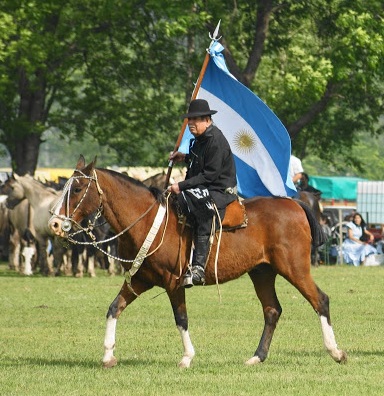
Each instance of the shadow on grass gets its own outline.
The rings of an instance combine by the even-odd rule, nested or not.
[[[14,270],[9,269],[8,266],[8,262],[2,261],[0,261],[0,277],[20,278],[26,278],[27,276],[21,273]],[[35,274],[32,276],[42,276],[39,274]]]
[[[96,369],[109,370],[103,367],[101,360],[79,359],[70,359],[66,358],[60,359],[54,359],[34,357],[23,357],[13,358],[7,357],[3,354],[0,360],[0,366],[3,370],[7,367],[51,367],[74,368]],[[177,362],[171,359],[167,362],[158,360],[138,359],[123,358],[118,360],[116,368],[123,367],[133,367],[164,366],[177,366]],[[198,366],[201,368],[213,366],[218,367],[223,367],[244,365],[244,367],[247,367],[244,362],[235,360],[230,362],[226,361],[221,361],[213,362],[200,359]],[[307,364],[306,360],[315,356],[319,358],[323,357],[327,358],[327,356],[319,353],[291,351],[289,354],[289,361],[297,359],[298,363],[303,358],[302,364]],[[382,350],[374,351],[354,351],[353,354],[348,355],[349,358],[358,358],[383,357],[384,351]],[[267,364],[268,366],[282,363],[287,360],[283,355],[277,356],[276,355],[267,359],[265,363],[261,363],[260,366]],[[328,356],[330,364],[337,364]]]
[[[297,351],[293,350],[293,351],[284,350],[284,352],[280,351],[274,353],[273,357],[268,357],[267,359],[268,361],[272,359],[275,360],[282,358],[286,355],[292,356],[298,359],[303,358],[310,358],[316,356],[319,358],[323,358],[324,357],[330,361],[331,363],[334,362],[337,364],[329,354],[325,351],[316,351],[312,350],[302,351]],[[379,357],[384,357],[384,349],[374,350],[369,351],[365,350],[357,350],[355,347],[353,350],[349,350],[342,348],[347,354],[347,364],[350,359],[355,358],[370,357],[368,356]]]
[[[3,355],[0,361],[0,367],[13,366],[17,367],[26,366],[36,366],[59,367],[65,367],[74,368],[78,367],[95,369],[99,368],[104,369],[101,360],[77,359],[52,359],[35,357],[17,358],[7,358]],[[148,360],[132,359],[120,359],[117,366],[148,366]]]
[[[49,279],[47,278],[52,278],[55,276],[46,276],[39,273],[35,273],[32,275],[30,275],[30,276],[15,272],[15,271],[10,270],[8,271],[0,271],[0,278],[17,278],[21,279],[32,278],[44,278]]]

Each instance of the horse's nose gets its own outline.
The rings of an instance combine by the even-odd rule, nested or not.
[[[48,226],[52,231],[55,235],[59,236],[63,236],[64,233],[63,232],[61,226],[62,220],[55,216],[52,216],[48,223]]]

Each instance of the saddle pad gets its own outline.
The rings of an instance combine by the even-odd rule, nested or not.
[[[246,214],[245,207],[239,200],[235,200],[229,204],[226,208],[225,215],[221,226],[225,229],[241,228],[247,226],[248,219]]]

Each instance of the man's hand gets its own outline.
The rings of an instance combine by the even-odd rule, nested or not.
[[[178,151],[174,152],[171,152],[169,156],[169,160],[171,160],[175,162],[181,162],[185,160],[185,153],[182,153]]]
[[[174,183],[168,187],[168,191],[173,193],[175,194],[179,194],[180,192],[179,184],[178,183]]]

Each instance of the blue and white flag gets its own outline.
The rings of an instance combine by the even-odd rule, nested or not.
[[[227,138],[235,158],[239,196],[246,198],[257,196],[291,196],[296,195],[296,190],[289,173],[289,166],[291,151],[291,142],[287,131],[276,115],[270,110],[266,104],[251,91],[232,76],[228,70],[221,52],[224,48],[216,41],[209,50],[211,56],[200,88],[197,97],[208,101],[210,108],[219,111],[213,117],[214,122]],[[179,150],[183,152],[188,152],[190,139],[194,137],[186,128]]]

